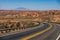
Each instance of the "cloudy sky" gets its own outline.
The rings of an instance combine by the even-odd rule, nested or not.
[[[7,10],[11,10],[22,7],[22,8],[26,8],[32,10],[60,10],[60,0],[0,0],[0,11],[2,9]]]

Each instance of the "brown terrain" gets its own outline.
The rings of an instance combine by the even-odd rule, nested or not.
[[[0,22],[11,21],[18,21],[18,19],[21,20],[27,19],[31,20],[31,19],[35,21],[48,21],[49,18],[51,22],[60,22],[60,10],[54,10],[42,11],[29,11],[25,10],[27,11],[23,10],[24,11],[18,10],[0,10]]]
[[[39,22],[40,25],[40,22],[56,22],[56,23],[60,23],[60,10],[48,10],[48,11],[31,11],[31,10],[23,10],[22,12],[21,10],[0,10],[0,29],[8,29],[8,30],[6,30],[6,32],[11,29],[12,30],[12,29],[16,29],[17,28],[17,29],[25,29],[25,28],[29,28],[35,25],[34,25],[36,22]],[[5,31],[5,30],[4,31]],[[2,32],[2,31],[1,31]],[[10,32],[10,31],[9,31]]]

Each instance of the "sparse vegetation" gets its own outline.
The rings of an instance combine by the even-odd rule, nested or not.
[[[38,23],[42,22],[46,22],[44,21],[48,22],[51,21],[49,22],[54,22],[59,23],[60,21],[60,10],[55,10],[43,11],[20,11],[14,10],[16,11],[12,10],[0,10],[0,16],[1,14],[0,19],[0,29],[10,29],[8,30],[13,29],[13,30],[16,29],[23,29],[30,28],[31,26],[31,28],[36,26],[35,23],[37,23],[32,21],[37,21]]]

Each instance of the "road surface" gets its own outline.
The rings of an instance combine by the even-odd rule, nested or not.
[[[8,37],[10,36],[4,37],[6,38],[2,37],[0,39],[3,40],[56,40],[58,36],[60,33],[60,25],[53,23],[50,25],[48,23],[46,24],[42,27],[28,31],[26,31],[26,32],[21,34],[20,36],[18,32],[18,36],[17,36],[10,38]],[[53,25],[52,26],[52,27],[49,26]],[[11,36],[12,36],[12,35],[11,34]],[[13,34],[13,36],[14,36],[14,35]]]
[[[26,39],[27,40],[51,40],[56,40],[58,36],[60,33],[60,26],[56,24],[52,24],[52,28],[46,32],[41,34],[41,35],[36,36],[29,39],[28,38],[30,37],[28,35],[27,38],[25,37],[26,38],[21,38],[24,40]],[[32,36],[31,34],[30,36]],[[19,40],[21,40],[20,38]],[[40,32],[40,31],[39,30],[39,32]]]
[[[39,35],[33,38],[29,39],[30,40],[56,40],[56,39],[60,33],[60,26],[55,24],[51,24],[54,25],[51,27],[54,27],[50,30],[46,32],[41,35]]]

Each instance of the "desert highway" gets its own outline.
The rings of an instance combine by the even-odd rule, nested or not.
[[[4,36],[5,37],[0,37],[1,40],[56,40],[60,33],[60,25],[55,23],[50,23],[52,24],[48,23],[44,23],[44,25],[40,27],[36,28],[32,30],[27,31],[20,33],[12,35]]]
[[[56,40],[56,39],[60,33],[60,26],[58,24],[52,23],[49,27],[45,29],[34,34],[23,38],[19,40]],[[45,32],[43,32],[44,30]],[[52,27],[52,28],[51,29],[51,27]],[[50,29],[49,30],[49,28],[50,28]],[[47,31],[45,31],[45,30],[46,30]]]

